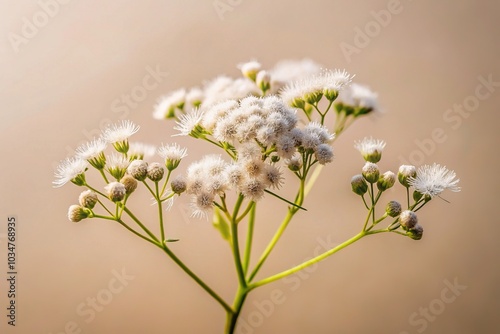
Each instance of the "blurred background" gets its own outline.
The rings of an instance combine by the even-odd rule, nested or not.
[[[378,93],[384,113],[358,121],[335,144],[336,161],[328,166],[305,204],[309,212],[299,213],[259,274],[262,279],[312,257],[320,246],[340,243],[360,231],[366,214],[362,204],[350,189],[350,177],[360,172],[363,162],[352,142],[369,135],[388,141],[380,168],[396,171],[402,162],[420,164],[438,162],[457,172],[463,192],[442,194],[445,200],[435,199],[418,216],[425,230],[422,241],[384,234],[365,239],[287,281],[279,281],[252,292],[242,312],[239,333],[499,333],[500,284],[498,217],[491,213],[495,206],[498,177],[487,174],[498,164],[500,77],[498,36],[500,5],[498,1],[447,0],[297,1],[232,0],[202,1],[97,1],[2,1],[0,5],[0,88],[1,96],[0,151],[2,162],[0,203],[1,333],[222,333],[225,320],[223,309],[156,248],[135,237],[116,224],[95,219],[70,224],[66,216],[68,206],[76,203],[80,190],[70,184],[56,190],[51,186],[55,165],[110,122],[128,118],[142,126],[134,139],[158,145],[175,140],[190,150],[181,170],[212,148],[188,138],[172,138],[172,123],[151,118],[157,98],[177,88],[195,86],[220,74],[238,77],[237,63],[256,58],[268,69],[280,60],[309,58],[329,68],[344,68]],[[179,256],[228,301],[232,300],[237,282],[229,249],[208,221],[190,219],[182,198],[168,215],[170,237],[182,239],[172,247]],[[16,327],[7,326],[6,255],[6,224],[8,215],[18,216],[18,286]],[[285,205],[269,197],[259,211],[253,259],[259,256],[284,215]],[[123,103],[151,71],[158,73],[155,86],[128,104]],[[152,227],[156,213],[144,191],[136,211]],[[384,200],[405,199],[400,189],[389,192]],[[280,302],[269,304],[273,295],[281,294]],[[291,187],[283,192],[292,196]]]

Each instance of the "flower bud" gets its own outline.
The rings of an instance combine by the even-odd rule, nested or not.
[[[414,240],[419,240],[422,238],[423,232],[423,228],[421,225],[417,224],[412,228],[408,230],[406,234],[411,238]]]
[[[386,209],[386,213],[391,217],[396,217],[400,215],[402,210],[401,204],[399,202],[395,201],[391,201],[387,204]]]
[[[256,81],[256,77],[262,67],[260,63],[256,61],[249,61],[249,62],[242,64],[239,66],[243,75],[253,81]]]
[[[79,197],[79,202],[81,206],[87,208],[91,209],[94,207],[98,200],[97,194],[94,192],[90,190],[86,190],[81,193]]]
[[[110,200],[114,202],[118,202],[124,199],[124,198],[126,194],[126,190],[125,186],[121,183],[117,182],[110,182],[105,188],[105,189]]]
[[[270,74],[266,71],[263,70],[263,71],[258,72],[257,76],[256,77],[256,85],[264,92],[265,92],[270,89],[270,83],[271,79]]]
[[[290,170],[294,172],[296,172],[300,170],[302,168],[303,164],[302,157],[299,155],[295,155],[288,159],[286,161],[287,165]]]
[[[407,188],[409,187],[409,179],[412,178],[416,177],[416,170],[415,166],[409,165],[403,165],[399,167],[398,175],[398,179],[401,184]]]
[[[413,193],[413,198],[415,202],[418,202],[423,196],[423,194],[419,193],[421,192],[415,191]]]
[[[378,166],[375,164],[367,161],[362,169],[362,174],[367,181],[372,184],[378,181],[380,174]]]
[[[164,169],[159,163],[155,162],[149,165],[147,169],[147,177],[151,180],[155,182],[156,182],[160,181],[163,177],[164,173]]]
[[[146,179],[147,175],[147,170],[148,166],[147,162],[146,162],[142,160],[133,160],[129,165],[127,169],[127,172],[137,180],[142,181]]]
[[[418,221],[417,215],[413,212],[409,210],[405,210],[400,214],[399,221],[401,226],[406,230],[414,228],[417,225]]]
[[[179,176],[180,177],[177,177],[171,181],[171,188],[173,192],[179,195],[185,191],[187,187],[187,185],[185,180],[183,177]]]
[[[68,214],[68,219],[72,222],[78,222],[88,217],[89,213],[90,213],[89,210],[79,205],[72,205],[69,207]]]
[[[396,179],[396,175],[391,171],[387,171],[387,172],[380,176],[377,182],[377,186],[380,191],[384,191],[390,188],[394,185]]]
[[[136,179],[133,176],[129,175],[125,175],[120,181],[120,183],[124,185],[125,189],[127,195],[132,193],[137,187],[138,184]]]
[[[367,192],[368,188],[367,182],[365,181],[364,177],[360,174],[353,176],[351,180],[352,191],[357,194],[361,196],[365,194]]]

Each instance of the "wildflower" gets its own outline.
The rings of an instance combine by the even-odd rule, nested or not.
[[[384,191],[390,188],[394,185],[396,179],[396,175],[391,171],[386,172],[380,176],[377,182],[377,186],[380,191]]]
[[[304,128],[303,132],[307,135],[308,134],[312,135],[312,136],[317,138],[321,144],[330,142],[334,139],[334,135],[329,133],[328,129],[323,125],[322,125],[318,122],[309,122]]]
[[[378,110],[378,94],[374,92],[366,86],[360,85],[352,82],[348,89],[344,90],[340,96],[341,101],[345,104],[355,108],[357,108],[356,116],[366,114],[374,110]]]
[[[302,156],[298,154],[293,155],[290,159],[286,159],[285,162],[290,170],[296,172],[300,170],[302,168],[303,164]]]
[[[401,213],[399,217],[399,221],[401,225],[405,230],[413,228],[418,222],[418,218],[416,214],[412,211],[408,210],[406,210]]]
[[[212,208],[214,199],[214,195],[210,193],[206,192],[203,192],[199,194],[194,196],[191,204],[192,210],[193,208],[192,217],[193,217],[204,218],[202,217],[208,218],[208,214]]]
[[[133,176],[129,175],[125,175],[125,176],[121,178],[120,183],[124,185],[125,189],[127,195],[131,194],[137,187],[137,181]]]
[[[398,179],[401,184],[407,188],[410,186],[409,181],[410,179],[415,177],[417,172],[415,166],[409,165],[401,165],[399,168],[398,175]]]
[[[128,165],[127,169],[127,172],[133,177],[138,180],[141,181],[145,180],[147,176],[147,171],[148,165],[145,161],[141,160],[134,160]]]
[[[162,98],[155,107],[153,115],[154,119],[166,119],[175,117],[175,110],[178,109],[183,110],[186,98],[186,89],[179,89]]]
[[[171,171],[177,168],[183,158],[187,156],[187,148],[182,148],[177,144],[171,144],[169,145],[163,145],[158,149],[158,153],[161,157],[165,159],[165,165],[169,171]]]
[[[257,201],[263,197],[264,195],[265,186],[263,181],[258,178],[247,178],[239,185],[239,190],[243,196],[251,200],[252,201]]]
[[[460,179],[455,179],[456,175],[454,171],[450,171],[444,166],[437,164],[433,164],[432,166],[426,165],[418,168],[416,175],[411,176],[408,182],[419,193],[433,197],[438,195],[445,190],[449,189],[454,192],[460,191],[460,187],[457,185]]]
[[[361,154],[365,160],[370,162],[375,163],[379,162],[381,158],[383,150],[386,145],[385,141],[366,137],[363,140],[356,142],[354,146]]]
[[[337,70],[329,70],[325,71],[320,75],[318,79],[321,83],[323,90],[323,95],[330,101],[334,101],[338,97],[339,93],[345,86],[349,85],[352,80],[354,76],[349,74],[346,70]]]
[[[377,165],[373,163],[367,161],[362,169],[362,174],[365,179],[370,183],[374,183],[378,181],[379,177],[379,170]]]
[[[264,71],[259,71],[257,75],[255,80],[256,84],[259,88],[264,93],[270,89],[271,76],[270,76],[269,72],[262,70]]]
[[[135,124],[129,120],[124,120],[116,124],[112,124],[105,129],[103,133],[103,138],[109,143],[113,144],[114,147],[118,152],[126,154],[129,148],[128,138],[134,134],[139,130],[139,126]]]
[[[186,110],[190,110],[193,108],[199,108],[205,96],[203,90],[197,87],[195,87],[190,89],[185,98],[185,105],[184,109]]]
[[[275,189],[279,189],[283,183],[283,179],[282,174],[278,167],[269,164],[265,164],[264,171],[263,175],[265,183],[269,185],[270,187]]]
[[[110,200],[114,202],[118,202],[124,199],[125,196],[127,191],[125,187],[122,183],[118,182],[110,182],[105,188],[105,189]]]
[[[128,154],[129,160],[146,160],[151,158],[155,155],[157,148],[153,145],[151,145],[139,142],[132,142],[131,144],[130,142]]]
[[[333,153],[333,149],[330,145],[326,144],[321,144],[316,147],[314,154],[315,154],[315,158],[316,158],[320,164],[324,165],[324,164],[332,162],[334,154]]]
[[[351,180],[352,191],[357,194],[361,196],[362,196],[366,193],[368,189],[368,185],[363,175],[359,174],[354,176],[353,176]]]
[[[90,211],[81,206],[77,205],[72,205],[69,207],[68,214],[68,219],[72,222],[78,222],[88,217],[90,213]]]
[[[164,174],[164,170],[162,166],[158,163],[156,162],[152,162],[154,163],[149,164],[147,170],[147,177],[154,182],[158,182],[162,179]]]
[[[238,101],[232,100],[226,100],[228,101],[221,102],[213,105],[207,108],[204,108],[203,116],[201,120],[201,126],[209,132],[213,132],[213,131],[219,120],[226,116],[226,115],[239,107]]]
[[[399,202],[395,201],[391,201],[387,204],[386,209],[386,213],[391,217],[396,217],[400,215],[402,210],[401,204]]]
[[[241,99],[250,95],[259,95],[260,92],[253,81],[247,78],[240,78],[235,80],[225,76],[220,76],[208,83],[204,88],[205,98],[202,105],[209,106],[216,103],[234,99]]]
[[[117,180],[121,179],[125,174],[130,163],[127,158],[123,155],[122,154],[118,155],[114,153],[112,155],[107,158],[107,171]]]
[[[283,60],[277,63],[271,71],[270,70],[272,80],[271,85],[273,91],[277,91],[283,87],[289,82],[295,81],[300,78],[307,77],[317,74],[321,71],[321,66],[313,61],[309,59],[304,59],[302,60]]]
[[[93,209],[98,200],[98,198],[96,193],[90,190],[84,190],[79,196],[79,202],[81,206],[86,208]]]
[[[85,184],[85,176],[84,174],[86,170],[88,165],[87,161],[85,161],[77,157],[75,157],[64,159],[56,168],[55,176],[56,180],[53,181],[53,187],[61,187],[69,181],[75,184],[80,186]]]
[[[261,70],[262,66],[258,61],[248,61],[250,62],[243,63],[238,65],[238,67],[241,71],[243,75],[253,81],[257,80],[256,79],[257,73]]]
[[[172,192],[173,192],[179,195],[185,191],[187,187],[186,181],[183,176],[178,176],[171,181],[171,186]]]
[[[203,115],[203,112],[199,109],[194,109],[189,112],[180,116],[178,121],[176,121],[177,126],[173,127],[180,132],[177,136],[186,136],[188,135],[198,139],[203,133],[203,128],[199,125]]]
[[[77,148],[76,155],[83,160],[87,160],[92,166],[99,170],[101,170],[105,167],[106,161],[104,154],[104,150],[105,150],[107,146],[107,142],[102,138],[98,138],[84,144]]]

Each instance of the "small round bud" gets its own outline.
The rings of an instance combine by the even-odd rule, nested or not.
[[[322,91],[311,91],[313,92],[309,92],[304,95],[303,98],[306,102],[312,105],[313,105],[321,100],[322,96],[323,96]]]
[[[184,178],[180,176],[178,177],[177,177],[171,181],[171,188],[173,192],[179,195],[185,191],[187,187],[187,184]]]
[[[126,194],[126,190],[125,186],[121,183],[117,182],[110,182],[105,188],[105,189],[110,200],[114,202],[118,202],[124,199],[124,198]]]
[[[133,160],[129,165],[127,169],[127,172],[137,180],[142,181],[146,179],[147,175],[147,170],[148,166],[147,162],[146,162],[142,160]]]
[[[256,61],[249,61],[249,62],[242,64],[239,66],[243,75],[253,81],[256,81],[256,77],[262,67],[260,63]]]
[[[68,219],[72,222],[78,222],[88,217],[90,212],[89,211],[89,210],[79,205],[72,205],[69,207],[68,214]]]
[[[79,202],[81,206],[87,208],[91,209],[94,207],[98,200],[97,194],[94,192],[90,190],[86,190],[81,193],[79,197]]]
[[[286,160],[287,165],[290,170],[295,172],[300,170],[302,168],[303,164],[302,157],[299,155],[295,155],[291,158]]]
[[[414,240],[419,240],[422,238],[423,234],[423,228],[421,225],[417,224],[412,228],[408,230],[406,234],[411,238]]]
[[[391,201],[387,204],[386,211],[387,215],[388,215],[391,217],[396,217],[400,215],[402,210],[402,208],[400,203],[396,201]]]
[[[127,195],[132,193],[137,187],[138,184],[136,179],[130,175],[125,175],[120,181],[120,183],[124,185],[126,192]]]
[[[367,181],[372,184],[378,181],[380,173],[379,170],[378,166],[375,164],[370,162],[366,162],[362,169],[362,174]]]
[[[357,194],[361,196],[365,194],[367,192],[368,188],[367,182],[365,181],[364,177],[360,174],[353,176],[351,180],[352,191]]]
[[[417,172],[415,166],[409,165],[403,165],[399,167],[398,175],[398,179],[401,184],[407,188],[410,186],[409,183],[409,179],[412,178],[416,177]]]
[[[270,75],[267,71],[261,70],[263,71],[259,71],[256,77],[256,85],[264,92],[265,92],[270,89],[271,76]]]
[[[416,225],[417,225],[418,221],[417,215],[413,212],[409,210],[405,210],[400,214],[399,221],[401,226],[406,230],[411,229]]]
[[[151,180],[155,182],[156,182],[160,181],[163,177],[164,173],[164,169],[159,163],[155,162],[149,165],[147,169],[147,177]]]
[[[396,176],[393,172],[389,171],[388,171],[381,175],[378,181],[377,182],[377,186],[380,191],[384,191],[390,188],[394,185],[396,180]]]

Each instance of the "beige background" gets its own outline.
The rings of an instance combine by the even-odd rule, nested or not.
[[[1,1],[0,6],[0,83],[1,101],[0,148],[1,158],[0,233],[5,233],[6,216],[13,213],[19,218],[18,245],[18,327],[6,327],[5,309],[7,301],[4,278],[0,287],[1,333],[61,333],[72,320],[85,333],[221,333],[225,321],[224,311],[159,251],[110,223],[96,220],[73,224],[66,220],[67,207],[75,202],[80,190],[73,186],[52,189],[53,167],[83,140],[106,119],[117,120],[123,115],[112,112],[111,103],[141,83],[148,66],[170,73],[127,117],[143,126],[135,138],[157,144],[171,141],[172,123],[154,121],[150,114],[157,98],[175,88],[196,85],[219,74],[238,75],[235,64],[255,57],[269,68],[281,59],[309,57],[329,67],[346,68],[379,93],[384,115],[361,120],[336,142],[336,159],[306,202],[309,212],[300,214],[261,272],[262,278],[311,257],[320,237],[339,243],[360,230],[364,216],[362,205],[350,191],[349,180],[363,164],[351,143],[368,134],[388,141],[381,168],[394,170],[418,148],[415,141],[429,139],[434,128],[442,128],[447,138],[422,159],[427,163],[438,162],[455,169],[461,180],[462,192],[443,194],[450,203],[436,199],[419,216],[426,234],[420,243],[394,235],[382,235],[366,239],[319,264],[314,272],[300,278],[300,286],[281,281],[260,289],[251,295],[241,317],[247,321],[276,288],[282,292],[285,299],[253,333],[416,333],[420,326],[411,325],[408,317],[422,307],[436,306],[447,279],[468,287],[429,324],[424,333],[497,333],[500,291],[498,257],[499,218],[495,211],[498,182],[498,89],[455,129],[442,119],[446,110],[474,95],[479,75],[500,81],[498,36],[500,5],[499,1],[402,1],[403,10],[348,62],[339,47],[342,42],[353,44],[356,26],[362,29],[374,18],[369,12],[386,8],[389,1],[233,1],[234,7],[220,19],[211,1],[73,1],[60,6],[58,11],[16,54],[7,36],[21,33],[24,18],[30,19],[41,9],[35,1]],[[175,208],[169,215],[169,232],[182,240],[172,248],[229,301],[237,283],[229,250],[208,222],[185,219],[184,210]],[[123,269],[135,278],[89,323],[76,313],[77,306],[106,288],[113,276],[112,271]],[[263,249],[277,225],[283,205],[270,199],[260,213],[254,257]],[[181,138],[190,151],[190,161],[207,150],[208,146]],[[143,191],[139,213],[146,220],[156,217]],[[0,244],[1,271],[5,274],[6,248],[4,235]],[[386,199],[402,199],[402,193],[394,190]]]

